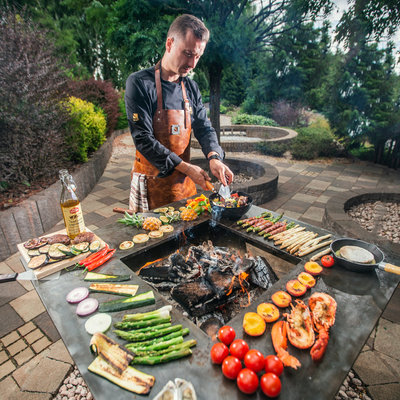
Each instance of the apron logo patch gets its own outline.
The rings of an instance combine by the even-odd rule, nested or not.
[[[133,113],[132,118],[134,122],[137,122],[139,119],[139,117],[137,113]]]
[[[174,135],[179,135],[180,133],[180,126],[178,125],[171,125],[171,134]]]

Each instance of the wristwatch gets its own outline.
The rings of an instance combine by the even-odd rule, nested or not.
[[[212,159],[216,159],[220,161],[222,161],[222,159],[219,155],[215,154],[211,155],[209,158],[208,156],[208,161],[211,161]]]

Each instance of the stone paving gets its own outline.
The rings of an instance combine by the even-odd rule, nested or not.
[[[0,304],[0,399],[49,400],[55,397],[66,376],[73,371],[74,365],[59,335],[31,283],[24,281],[1,284]],[[317,226],[322,226],[324,206],[337,192],[360,188],[378,189],[384,187],[400,185],[400,172],[369,163],[338,160],[319,162],[296,162],[289,160],[252,154],[252,158],[258,158],[275,166],[280,171],[278,195],[271,201],[261,206],[274,211],[284,211],[286,215]],[[400,334],[400,291],[398,287],[394,295],[355,363],[353,369],[366,385],[371,396],[375,400],[400,399],[400,345],[398,341]],[[116,221],[120,216],[113,213],[113,207],[128,207],[129,172],[132,164],[134,147],[130,135],[126,134],[117,138],[114,145],[114,152],[103,175],[94,189],[82,202],[86,226],[92,230]],[[22,272],[23,268],[17,253],[0,263],[0,273]],[[249,158],[249,153],[229,153],[230,157]],[[64,228],[61,221],[47,234]],[[195,150],[192,155],[200,156],[202,152]]]

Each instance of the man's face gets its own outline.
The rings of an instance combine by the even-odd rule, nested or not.
[[[166,47],[170,67],[173,72],[183,77],[187,76],[190,71],[194,69],[204,51],[206,46],[206,42],[196,38],[192,31],[188,30],[186,34],[185,38],[178,37],[174,38],[167,38]]]

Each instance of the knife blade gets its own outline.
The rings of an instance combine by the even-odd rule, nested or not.
[[[0,283],[2,283],[19,280],[25,280],[34,281],[38,280],[34,272],[30,270],[29,270],[22,273],[4,274],[0,274]]]
[[[225,186],[221,184],[218,194],[226,200],[226,199],[230,198],[231,194],[231,192],[229,186]]]

